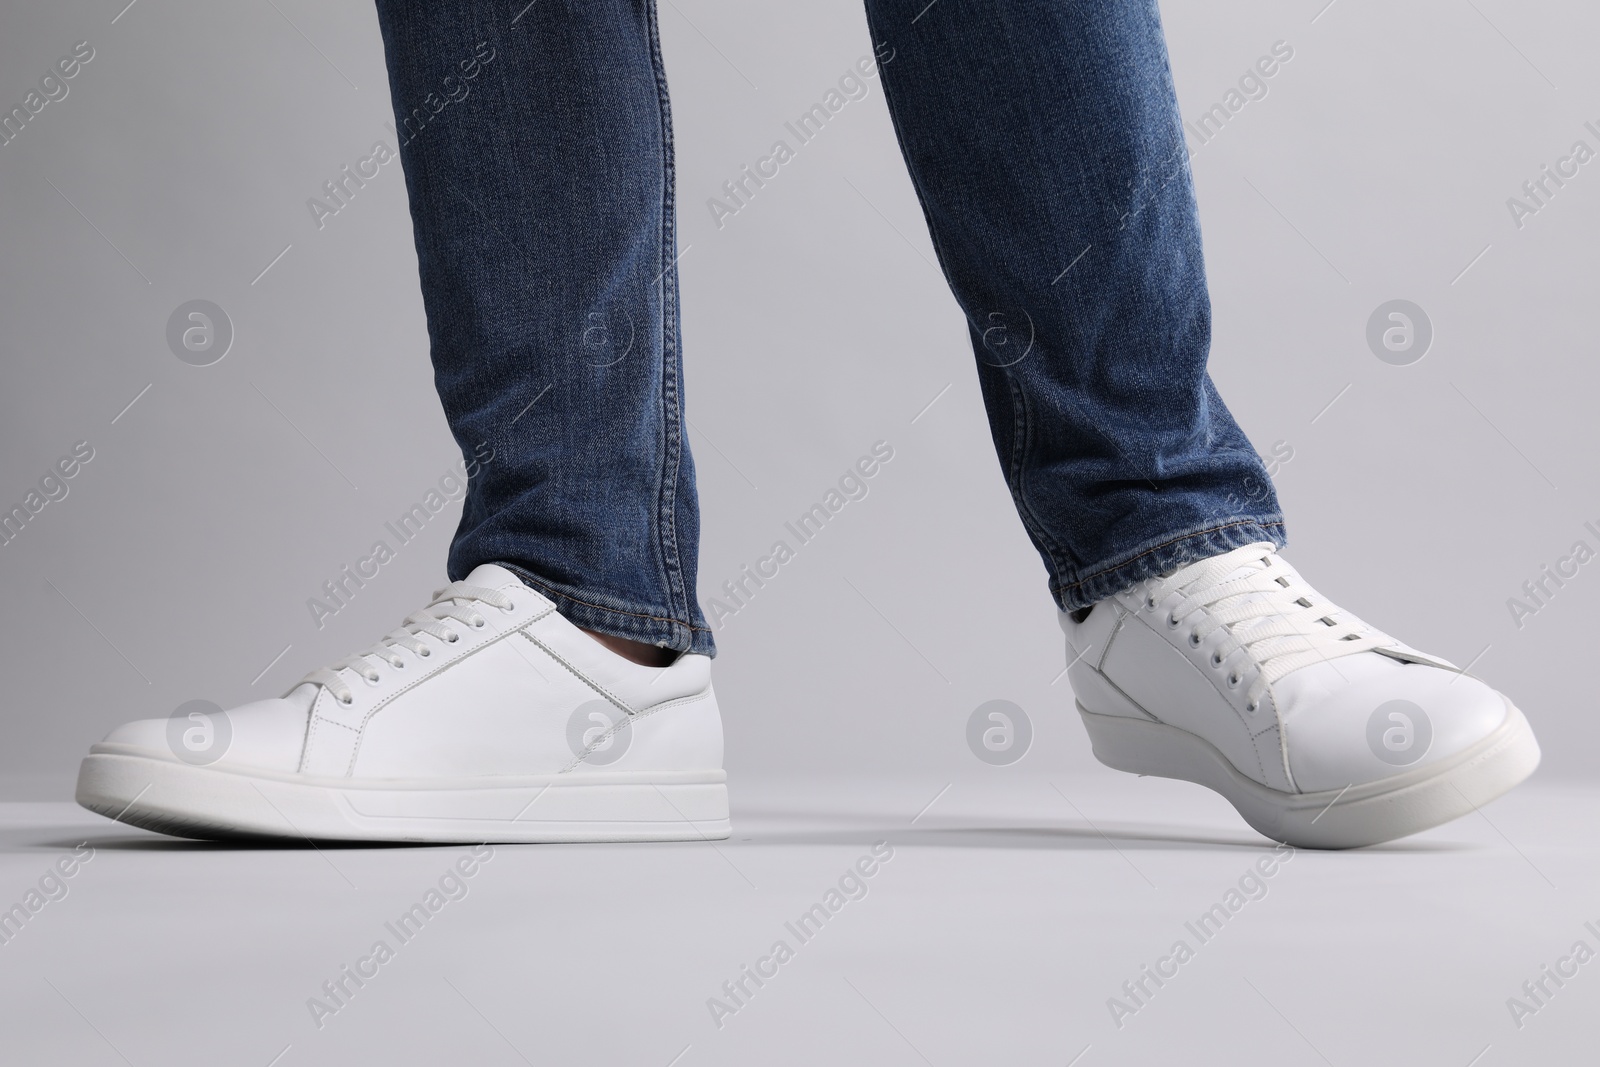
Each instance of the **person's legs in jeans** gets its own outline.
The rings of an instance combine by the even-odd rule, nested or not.
[[[714,654],[713,639],[695,598],[698,509],[684,414],[673,201],[674,189],[670,115],[652,0],[548,0],[526,8],[477,0],[378,0],[378,8],[409,195],[437,387],[453,434],[466,455],[493,449],[472,480],[449,561],[449,577],[459,580],[482,562],[504,565],[554,602],[566,617],[589,631],[677,650]]]
[[[1211,321],[1196,208],[1164,40],[1154,0],[866,1],[893,121],[944,271],[968,319],[995,444],[1016,507],[1049,572],[1051,589],[1063,609],[1084,608],[1149,576],[1253,542],[1283,543],[1282,518],[1264,466],[1224,405],[1206,372]]]
[[[652,5],[646,0],[547,3],[513,17],[483,0],[379,0],[439,391],[455,437],[467,453],[489,441],[496,457],[474,478],[449,566],[453,578],[488,560],[508,565],[583,627],[676,649],[713,650],[694,592],[698,514],[683,415],[673,239],[671,133]],[[995,5],[868,0],[874,39],[892,49],[882,71],[898,133],[949,281],[968,316],[997,449],[1021,517],[1045,561],[1059,605],[1081,608],[1143,577],[1250,542],[1281,539],[1281,519],[1264,469],[1205,374],[1210,320],[1195,209],[1161,30],[1153,3],[1105,0],[1076,4],[1031,0]]]
[[[226,752],[174,761],[167,719],[119,727],[85,759],[77,796],[90,809],[152,829],[385,840],[691,840],[729,836],[720,716],[710,682],[711,638],[695,601],[697,510],[683,411],[674,253],[670,122],[651,0],[544,0],[515,12],[484,0],[379,0],[439,391],[456,440],[477,463],[450,559],[452,583],[381,641],[310,675],[283,697],[234,709]],[[1325,600],[1277,555],[1282,523],[1265,471],[1208,379],[1209,313],[1193,194],[1154,0],[867,0],[891,112],[944,269],[969,322],[998,454],[1023,522],[1045,561],[1069,646],[1071,688],[1099,759],[1122,770],[1193,780],[1221,792],[1262,833],[1300,845],[1358,846],[1425,829],[1490,801],[1532,773],[1539,749],[1522,715],[1490,687],[1373,629]],[[627,641],[688,653],[653,669]],[[342,790],[359,778],[368,798],[401,795],[357,812]]]
[[[1155,0],[866,0],[892,117],[944,271],[968,319],[996,448],[1021,519],[1044,560],[1069,642],[1071,686],[1098,755],[1115,768],[1196,780],[1223,793],[1258,830],[1302,844],[1361,845],[1436,825],[1500,794],[1531,772],[1539,752],[1526,723],[1499,693],[1365,625],[1318,594],[1278,555],[1283,523],[1265,468],[1209,380],[1210,311],[1188,161]],[[525,26],[499,28],[485,3],[386,3],[385,33],[402,117],[451,73],[449,55],[487,40],[497,51],[454,116],[446,108],[403,146],[441,393],[460,442],[497,441],[497,459],[478,477],[452,558],[453,574],[485,559],[507,563],[583,627],[676,649],[711,650],[694,598],[694,505],[682,424],[673,263],[670,134],[651,9],[646,0],[575,0],[524,9]]]

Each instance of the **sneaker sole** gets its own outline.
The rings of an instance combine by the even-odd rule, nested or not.
[[[369,782],[193,765],[135,754],[93,753],[82,761],[75,795],[79,805],[116,821],[165,834],[187,838],[440,843],[531,843],[720,840],[731,835],[725,772],[594,772],[467,780],[385,780]]]
[[[1292,794],[1274,790],[1243,775],[1211,743],[1187,731],[1153,721],[1094,713],[1077,704],[1098,761],[1116,770],[1195,782],[1224,796],[1251,826],[1268,838],[1302,848],[1341,849],[1377,844],[1429,829],[1466,814],[1508,792],[1531,775],[1540,761],[1540,750],[1529,725],[1519,710],[1507,702],[1507,720],[1485,739],[1453,757],[1379,781],[1322,792]]]

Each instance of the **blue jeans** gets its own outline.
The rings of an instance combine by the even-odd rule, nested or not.
[[[452,580],[489,561],[509,567],[581,627],[676,649],[714,654],[713,637],[696,599],[698,508],[685,420],[677,286],[671,122],[653,0],[542,0],[528,7],[477,0],[378,0],[438,390],[454,436],[467,455],[493,455],[474,472],[448,565]],[[1256,541],[1284,541],[1280,509],[1261,460],[1227,410],[1206,371],[1211,321],[1195,201],[1158,11],[1150,0],[866,0],[874,50],[896,132],[947,280],[966,314],[999,464],[1062,610],[1081,609],[1146,577]]]

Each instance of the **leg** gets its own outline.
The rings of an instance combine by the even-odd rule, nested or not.
[[[520,21],[488,0],[379,0],[439,390],[454,434],[475,468],[450,563],[451,582],[389,635],[307,676],[282,697],[227,710],[196,707],[187,722],[144,720],[122,725],[92,750],[79,771],[79,803],[124,822],[180,835],[449,842],[722,839],[730,834],[719,707],[710,680],[710,637],[695,602],[696,501],[683,427],[673,243],[669,121],[651,0],[549,0],[524,8]],[[624,640],[646,641],[683,652],[659,667],[640,664]]]
[[[868,0],[869,22],[885,57],[882,74],[893,120],[944,270],[968,319],[996,448],[1019,513],[1049,572],[1051,589],[1063,609],[1083,608],[1150,575],[1253,542],[1282,542],[1282,520],[1267,473],[1206,374],[1211,320],[1196,209],[1161,28],[1154,0],[1018,0],[983,4],[957,0]]]
[[[969,320],[996,446],[1017,507],[1050,573],[1068,643],[1068,676],[1098,759],[1118,769],[1195,781],[1223,794],[1262,834],[1305,847],[1347,847],[1375,843],[1438,825],[1501,795],[1533,772],[1540,751],[1527,722],[1505,697],[1444,661],[1413,650],[1330,603],[1277,554],[1283,527],[1267,474],[1205,373],[1211,320],[1186,155],[1155,0],[867,0],[879,53],[891,112],[945,272]]]
[[[676,273],[670,117],[652,0],[548,0],[521,13],[479,0],[378,0],[438,388],[452,432],[466,455],[493,453],[473,476],[449,562],[449,577],[460,580],[481,563],[500,563],[550,599],[577,625],[601,634],[714,655],[714,646],[695,596],[698,510],[684,421]]]

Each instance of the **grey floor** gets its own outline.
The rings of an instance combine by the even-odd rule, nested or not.
[[[20,901],[44,879],[51,896],[0,949],[0,1038],[6,1064],[635,1064],[657,1067],[720,1064],[1437,1064],[1452,1067],[1593,1062],[1600,965],[1572,959],[1576,941],[1600,949],[1600,864],[1591,845],[1600,789],[1535,781],[1476,815],[1401,843],[1345,854],[1275,853],[1219,800],[1189,785],[1100,773],[981,780],[735,785],[735,836],[723,844],[503,847],[431,902],[426,897],[469,848],[258,848],[176,841],[113,824],[62,802],[0,804],[0,908]],[[393,951],[338,1004],[321,991],[382,941]],[[1133,1001],[1123,990],[1184,941],[1191,950],[1172,976]],[[733,1000],[723,991],[781,942],[792,950],[770,976]],[[880,840],[893,853],[845,897],[826,894]],[[1548,967],[1577,972],[1534,1002],[1521,988]],[[803,941],[788,925],[817,903],[837,910]],[[390,927],[415,902],[437,909],[402,942]],[[1191,925],[1216,904],[1234,911],[1202,940]],[[75,848],[89,858],[57,883],[48,872]],[[1114,1019],[1110,998],[1137,1009]],[[1513,996],[1537,1010],[1511,1013]]]

